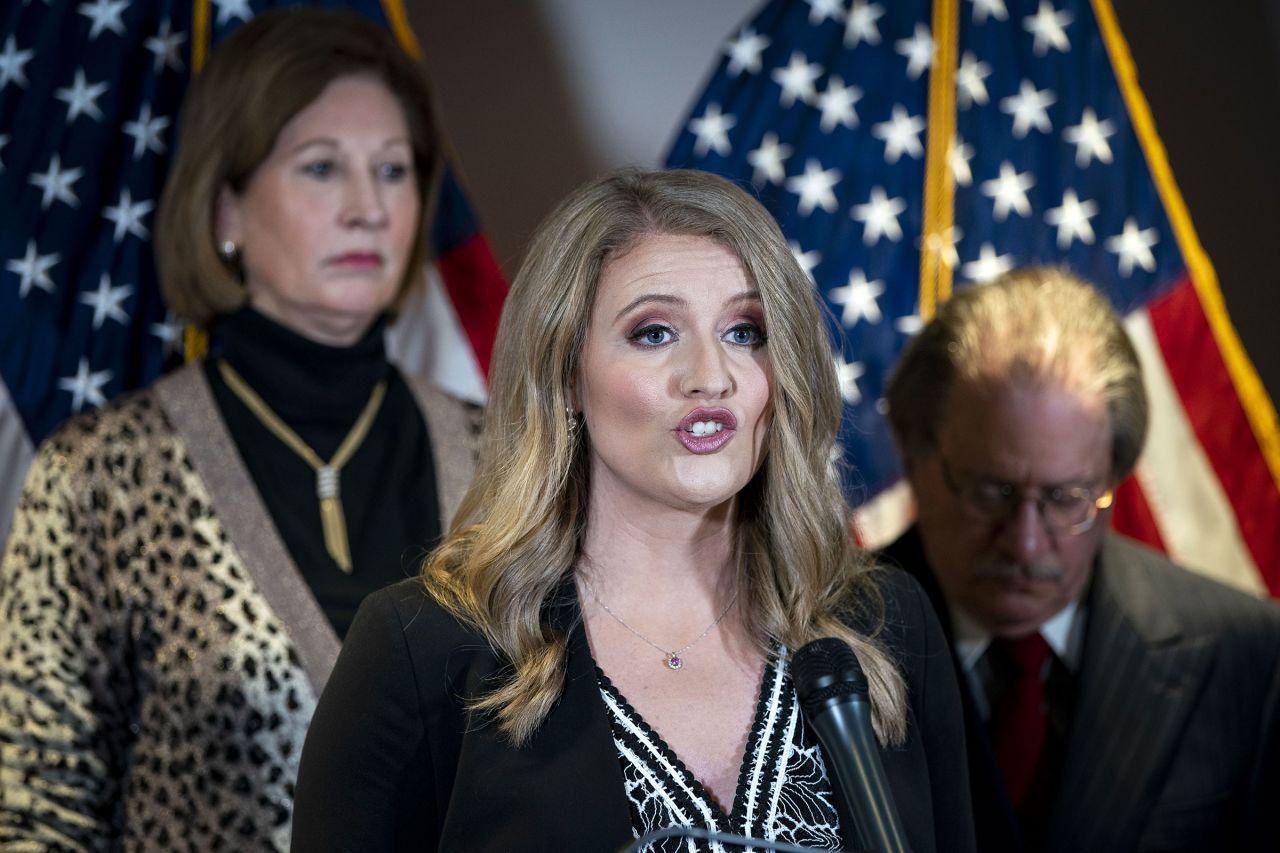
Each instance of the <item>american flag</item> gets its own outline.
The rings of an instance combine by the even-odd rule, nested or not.
[[[154,213],[172,153],[178,111],[190,75],[210,48],[260,10],[294,3],[235,0],[13,0],[0,10],[0,543],[35,446],[66,418],[147,383],[180,359],[184,331],[160,299],[150,244]],[[482,399],[489,351],[506,285],[455,177],[449,173],[439,194],[432,237],[437,263],[417,288],[392,334],[391,351],[406,371],[427,374],[463,397]],[[309,4],[353,7],[393,30],[406,51],[418,50],[399,0],[355,0]]]
[[[910,522],[911,502],[884,413],[886,373],[932,306],[950,291],[1026,264],[1062,264],[1103,289],[1122,313],[1142,357],[1153,408],[1153,428],[1139,468],[1118,494],[1115,525],[1193,567],[1260,594],[1280,595],[1280,439],[1275,412],[1227,317],[1218,286],[1173,179],[1109,0],[772,0],[727,40],[710,81],[674,142],[667,165],[703,168],[750,184],[778,221],[830,309],[833,350],[846,405],[840,444],[858,474],[846,487],[870,545],[888,542]]]

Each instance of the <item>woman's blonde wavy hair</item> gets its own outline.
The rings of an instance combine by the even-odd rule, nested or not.
[[[811,283],[794,259],[775,221],[755,199],[724,179],[705,172],[623,170],[589,181],[566,198],[540,226],[505,303],[492,364],[490,394],[478,470],[442,545],[428,558],[423,575],[430,593],[454,614],[476,627],[511,665],[503,680],[471,704],[474,712],[493,718],[512,743],[524,744],[535,732],[563,691],[567,636],[548,617],[548,608],[574,569],[587,523],[589,447],[584,427],[570,432],[566,415],[600,274],[605,265],[651,234],[707,237],[733,252],[760,293],[774,378],[771,423],[764,463],[738,500],[736,555],[747,630],[763,647],[775,639],[793,650],[818,637],[837,636],[851,643],[869,679],[876,731],[883,743],[901,742],[906,732],[906,688],[894,663],[872,636],[856,632],[849,624],[881,625],[882,602],[867,561],[850,540],[849,513],[830,462],[842,405],[829,345]]]

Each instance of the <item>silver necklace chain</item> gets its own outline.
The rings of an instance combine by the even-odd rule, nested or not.
[[[707,626],[695,639],[676,650],[670,651],[657,644],[629,624],[606,604],[601,600],[587,580],[580,575],[583,585],[596,603],[610,616],[628,631],[663,655],[664,665],[675,672],[683,667],[684,661],[681,655],[703,639],[720,624],[736,602],[739,593],[736,589],[729,602],[712,623]]]

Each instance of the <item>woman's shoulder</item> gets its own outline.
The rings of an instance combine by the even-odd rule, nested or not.
[[[479,434],[483,425],[484,406],[479,403],[434,384],[420,375],[407,372],[393,363],[392,369],[398,381],[403,382],[415,403],[434,427],[444,426],[459,433],[459,438],[474,440]]]
[[[867,571],[865,593],[852,621],[852,627],[874,638],[903,665],[922,655],[932,655],[941,635],[941,629],[926,592],[915,577],[903,570],[885,565],[878,565]]]
[[[889,565],[877,564],[865,571],[859,591],[859,605],[854,608],[854,627],[860,630],[873,630],[879,626],[902,629],[920,625],[926,614],[932,612],[926,593],[916,578],[903,570]]]
[[[65,422],[43,441],[37,453],[34,465],[69,470],[94,469],[108,458],[119,461],[145,453],[158,442],[164,442],[173,438],[173,428],[152,386],[120,396],[99,409],[75,415]]]
[[[353,652],[367,648],[372,654],[377,646],[385,647],[390,644],[407,657],[413,669],[420,673],[450,671],[478,656],[491,660],[493,656],[488,642],[478,630],[439,601],[419,576],[397,582],[367,596],[361,605],[344,644],[344,654],[349,646]]]

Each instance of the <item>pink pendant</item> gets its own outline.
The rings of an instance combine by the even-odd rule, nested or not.
[[[683,661],[675,652],[666,657],[665,662],[668,668],[672,670],[677,670],[681,669],[683,665]]]

